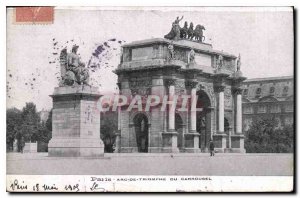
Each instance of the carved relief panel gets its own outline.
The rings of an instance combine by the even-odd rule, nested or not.
[[[185,81],[183,80],[176,80],[175,85],[175,93],[176,95],[180,95],[185,94]]]
[[[202,82],[198,84],[197,89],[198,90],[202,90],[206,93],[207,93],[211,103],[211,107],[214,107],[216,103],[214,102],[216,101],[214,91],[213,85],[212,83],[208,83]]]
[[[129,87],[133,96],[138,95],[142,96],[142,98],[147,98],[151,93],[152,80],[150,79],[141,79],[136,78],[129,80]]]
[[[224,103],[225,109],[231,109],[232,107],[232,96],[230,87],[226,87],[224,91]]]

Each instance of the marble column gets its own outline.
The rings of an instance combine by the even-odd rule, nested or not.
[[[200,152],[199,145],[199,134],[197,131],[197,88],[198,82],[195,80],[188,80],[190,81],[186,81],[186,88],[191,91],[190,92],[191,99],[190,102],[189,119],[190,121],[189,132],[185,134],[185,152],[189,152],[196,153]]]
[[[114,135],[116,135],[115,144],[115,151],[113,152],[118,153],[119,153],[121,149],[121,106],[118,106],[118,129],[116,134]],[[121,83],[117,83],[119,89],[119,93],[120,95],[122,94],[121,91]]]
[[[169,102],[170,102],[168,110],[168,115],[169,119],[168,126],[169,131],[175,131],[175,104],[173,100],[174,100],[175,92],[175,80],[171,79],[169,81],[168,79],[169,91]]]
[[[241,91],[242,93],[241,89],[238,89],[236,93],[236,133],[240,134],[241,132],[242,134],[242,100]]]
[[[175,153],[179,152],[179,150],[177,146],[177,137],[178,133],[175,130],[175,113],[176,103],[175,98],[176,100],[175,93],[175,85],[176,79],[166,79],[165,82],[165,84],[168,88],[168,101],[169,105],[168,112],[168,130],[161,135],[163,135],[163,139],[164,145],[163,152],[168,152]]]
[[[218,110],[219,110],[218,115],[218,123],[219,131],[220,133],[224,133],[224,88],[225,88],[224,86],[220,86],[218,89],[219,93],[219,97]]]
[[[196,116],[197,112],[196,111],[197,103],[196,99],[197,101],[196,89],[194,86],[191,90],[191,102],[192,100],[191,104],[190,117],[190,121],[191,125],[190,128],[192,132],[196,132],[196,123],[197,125]]]
[[[121,149],[121,107],[118,107],[118,130],[116,134],[114,135],[116,135],[115,144],[115,151],[113,152],[118,153],[119,153]]]

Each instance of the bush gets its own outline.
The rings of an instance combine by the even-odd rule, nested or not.
[[[250,128],[246,133],[245,144],[245,148],[248,153],[293,153],[294,147],[294,128],[291,126],[286,126],[282,128],[278,128],[278,122],[273,118],[261,118],[254,120]]]

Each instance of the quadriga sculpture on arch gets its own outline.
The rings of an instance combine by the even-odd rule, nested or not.
[[[205,36],[203,34],[203,30],[205,30],[205,26],[198,24],[194,30],[194,26],[192,22],[190,24],[188,28],[188,23],[186,20],[182,29],[179,24],[179,22],[183,19],[183,15],[181,18],[177,17],[175,21],[172,23],[172,27],[170,31],[167,35],[164,36],[164,38],[172,40],[187,39],[192,40],[194,39],[195,41],[202,42],[205,40]]]

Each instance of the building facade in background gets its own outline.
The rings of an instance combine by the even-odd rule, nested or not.
[[[254,119],[259,118],[270,118],[274,117],[278,122],[278,127],[281,128],[287,125],[293,125],[294,121],[294,80],[293,76],[286,76],[282,77],[258,78],[252,79],[248,79],[243,82],[243,131],[248,131]]]

